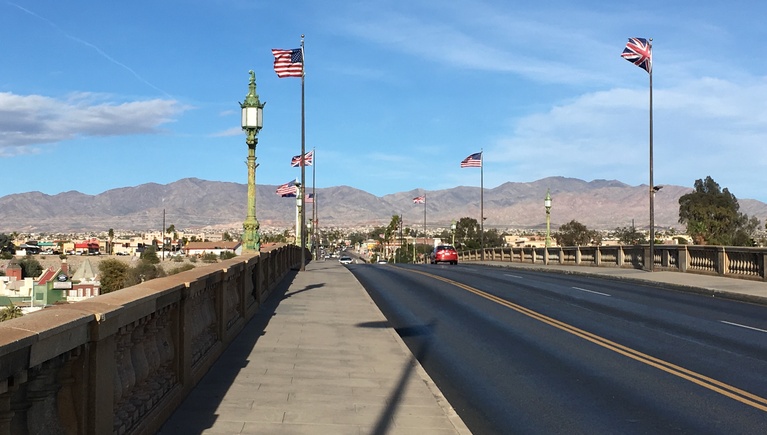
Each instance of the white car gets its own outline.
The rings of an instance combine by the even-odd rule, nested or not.
[[[351,264],[353,261],[351,257],[346,256],[342,256],[341,258],[340,256],[339,262],[342,264]]]

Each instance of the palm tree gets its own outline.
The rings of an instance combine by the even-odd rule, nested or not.
[[[23,315],[21,308],[11,303],[11,305],[4,308],[0,311],[0,321],[4,321],[9,320],[15,318],[22,317]]]

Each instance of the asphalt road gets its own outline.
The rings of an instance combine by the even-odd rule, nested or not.
[[[614,280],[469,265],[372,265],[354,264],[349,267],[473,433],[562,433],[575,434],[718,433],[767,434],[767,307]]]

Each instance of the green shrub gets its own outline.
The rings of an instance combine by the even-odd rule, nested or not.
[[[191,264],[188,263],[172,269],[170,269],[167,273],[167,275],[174,275],[178,273],[193,269],[195,268],[195,266]]]
[[[201,260],[205,263],[215,263],[218,261],[218,257],[215,253],[211,252],[202,255]]]

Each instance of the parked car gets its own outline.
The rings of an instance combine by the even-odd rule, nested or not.
[[[340,256],[339,262],[342,264],[351,264],[353,261],[351,257],[347,256],[342,256],[341,258]]]
[[[458,264],[458,256],[457,252],[453,246],[449,245],[437,245],[431,253],[430,259],[432,264],[436,264],[442,262],[446,262],[452,264]]]

